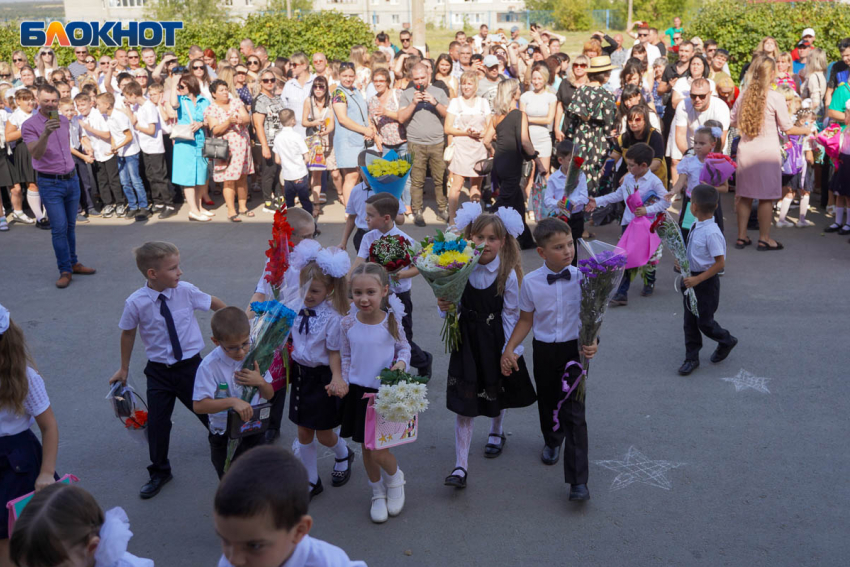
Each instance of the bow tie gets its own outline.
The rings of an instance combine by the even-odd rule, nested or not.
[[[568,281],[571,280],[571,273],[568,267],[561,272],[557,274],[547,274],[547,281],[550,286],[560,279],[563,279]]]
[[[299,333],[305,334],[305,335],[310,333],[309,324],[309,318],[317,316],[315,310],[304,308],[298,314],[302,316],[302,319],[299,328]]]

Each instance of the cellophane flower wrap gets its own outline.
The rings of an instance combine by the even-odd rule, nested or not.
[[[579,252],[587,257],[578,261],[578,268],[582,275],[580,282],[581,293],[580,308],[580,322],[579,341],[582,346],[589,346],[594,344],[599,334],[605,312],[622,279],[627,259],[623,251],[615,246],[599,241],[586,241],[579,239]],[[583,401],[586,393],[586,379],[582,381],[575,390],[577,400]],[[582,353],[579,360],[586,378],[589,363]]]
[[[374,193],[388,192],[397,198],[401,198],[410,173],[414,155],[410,152],[403,152],[399,154],[392,150],[383,155],[373,150],[364,150],[358,157],[358,164],[363,175]]]
[[[437,298],[453,303],[453,307],[446,313],[441,333],[446,353],[456,350],[460,343],[459,316],[457,307],[472,271],[480,260],[481,248],[457,234],[448,231],[444,233],[438,230],[436,236],[427,237],[415,246],[413,263],[428,283]]]
[[[272,239],[268,241],[269,247],[266,252],[267,262],[267,273],[264,278],[270,285],[275,299],[278,299],[284,276],[289,266],[290,243],[293,231],[287,220],[286,209],[285,205],[275,212],[272,230]]]
[[[681,230],[677,222],[665,212],[657,215],[655,220],[652,224],[650,230],[658,234],[662,241],[663,245],[667,247],[675,258],[679,266],[682,277],[690,277],[691,274],[687,252],[687,248],[685,244]],[[688,303],[689,309],[694,316],[698,317],[697,299],[693,288],[687,288],[684,293],[688,298]]]
[[[706,157],[703,168],[700,173],[699,181],[716,187],[721,185],[731,178],[737,167],[736,163],[731,158],[731,157],[721,153],[709,153]]]
[[[394,283],[398,283],[397,272],[411,265],[412,260],[409,243],[402,235],[396,235],[386,234],[377,239],[371,244],[369,252],[369,261],[379,264],[386,269]]]
[[[398,423],[405,423],[411,420],[418,414],[426,410],[429,405],[427,397],[427,384],[429,377],[414,376],[403,371],[397,370],[384,369],[379,376],[381,384],[375,398],[375,409],[385,420]]]

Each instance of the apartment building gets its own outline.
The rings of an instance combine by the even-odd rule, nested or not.
[[[452,29],[462,29],[465,23],[473,28],[485,23],[491,27],[508,27],[514,22],[520,21],[520,15],[525,9],[524,0],[426,0],[424,9],[426,22],[441,27]],[[349,15],[358,16],[377,30],[401,29],[404,23],[411,23],[411,0],[314,0],[314,10],[335,10]]]

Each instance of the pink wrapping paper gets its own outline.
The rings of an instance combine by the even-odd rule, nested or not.
[[[700,183],[705,183],[716,187],[723,184],[735,173],[736,165],[731,159],[726,156],[715,158],[710,155],[706,159],[699,179]]]
[[[645,216],[633,218],[616,246],[626,251],[627,259],[625,269],[636,268],[647,264],[661,242],[657,234],[650,232],[651,222],[650,217]],[[632,212],[644,205],[639,193],[636,191],[626,199],[626,204]]]

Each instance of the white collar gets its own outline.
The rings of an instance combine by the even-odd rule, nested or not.
[[[694,225],[694,228],[701,227],[707,227],[708,225],[715,224],[715,220],[713,216],[703,221],[701,221],[697,220]]]
[[[153,289],[149,286],[149,282],[146,280],[145,284],[145,288],[154,301],[158,300],[160,294],[164,295],[167,300],[171,300],[175,288],[166,288],[162,291],[157,291]]]
[[[490,263],[486,264],[478,264],[475,269],[478,270],[479,268],[483,270],[487,271],[491,273],[498,271],[500,264],[500,255],[497,255]]]
[[[544,261],[543,267],[545,271],[545,273],[549,274],[553,274],[556,275],[561,273],[564,271],[570,271],[572,272],[571,268],[574,266],[568,265],[563,269],[559,272],[552,271]]]

